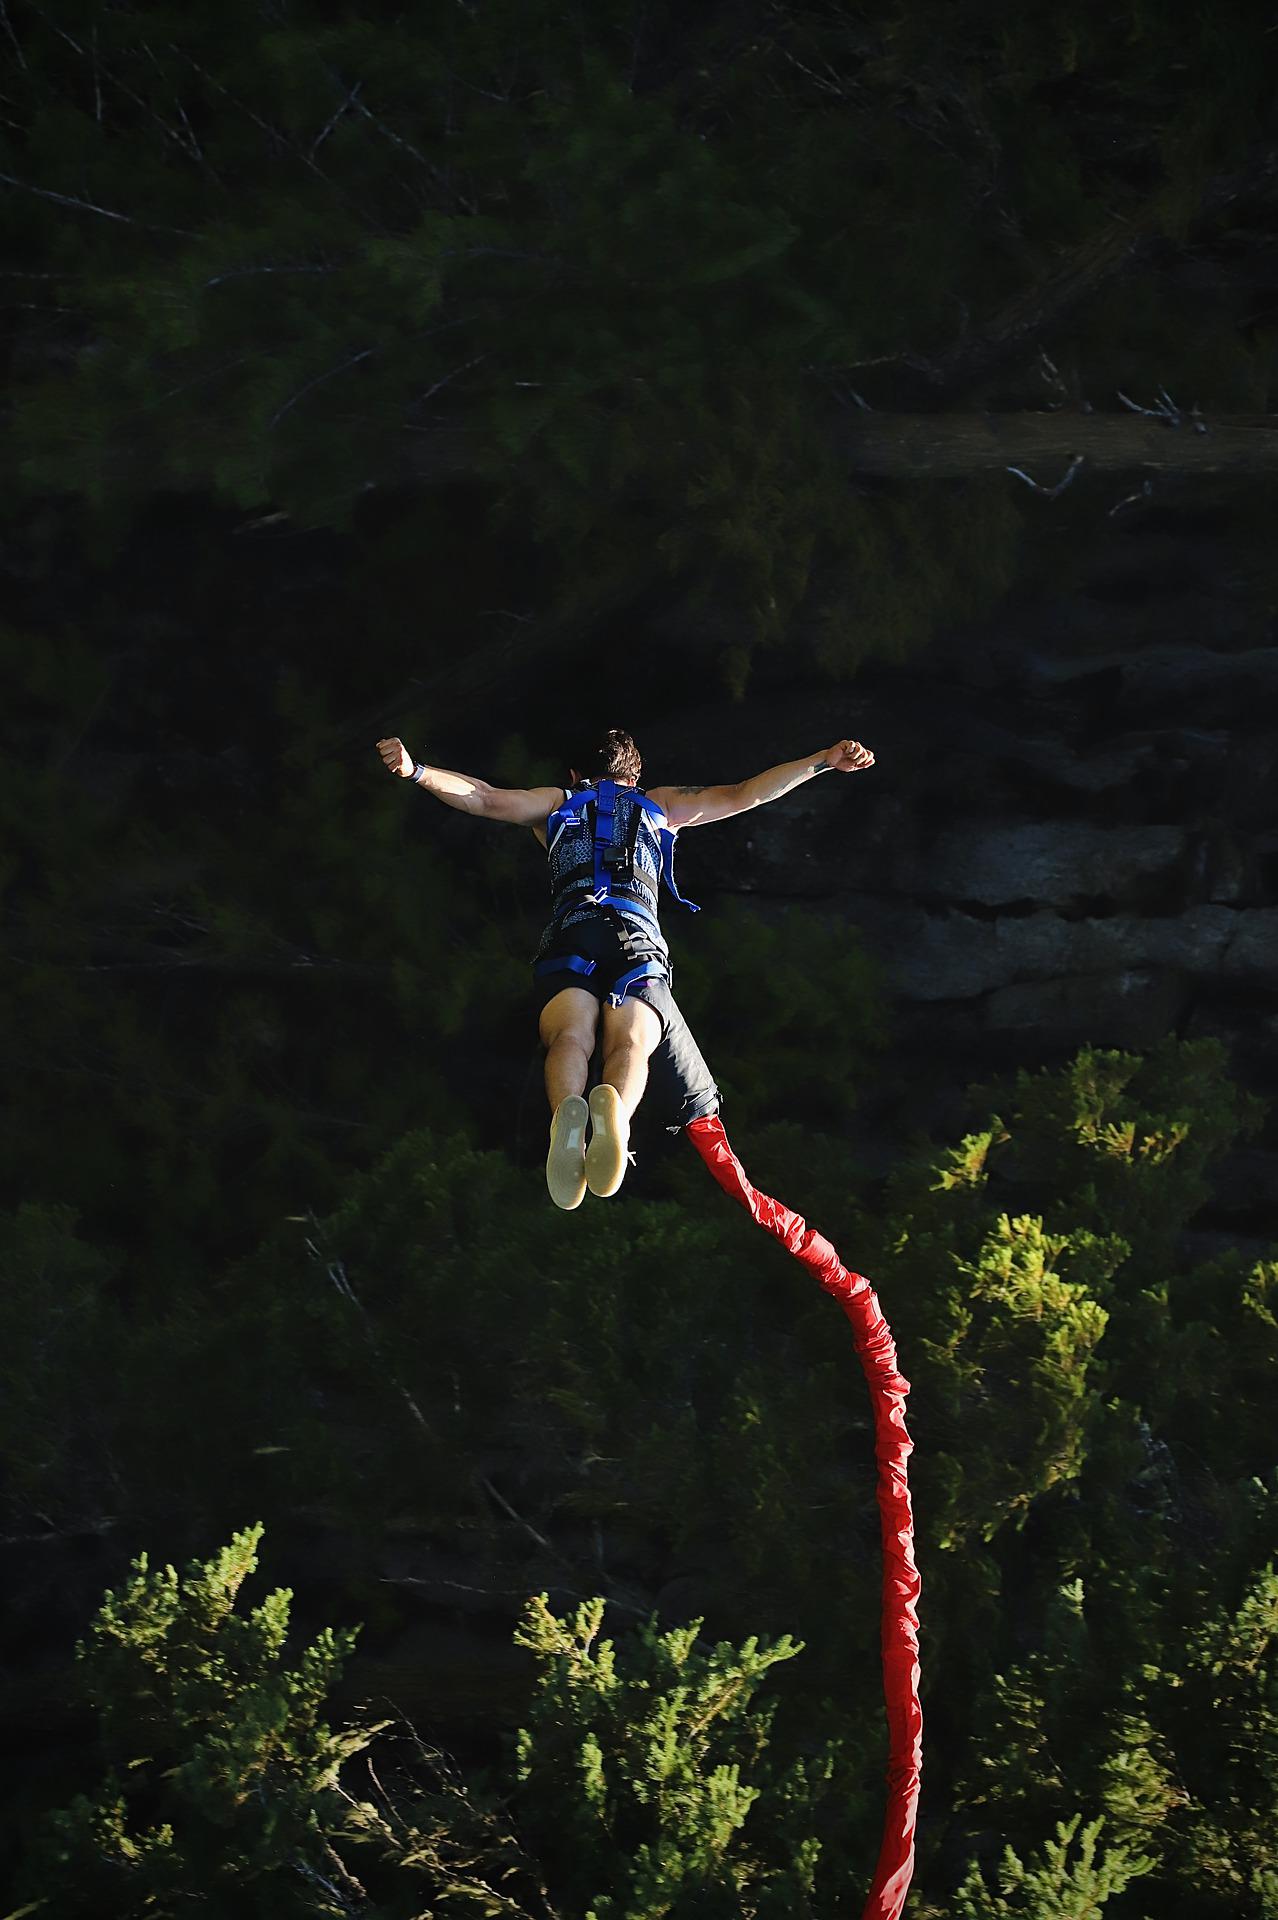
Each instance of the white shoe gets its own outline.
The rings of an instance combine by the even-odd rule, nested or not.
[[[585,1155],[585,1181],[591,1193],[599,1197],[609,1197],[617,1192],[625,1175],[628,1157],[629,1119],[617,1090],[607,1083],[596,1086],[590,1093],[588,1107],[593,1130]]]
[[[581,1095],[570,1095],[562,1099],[555,1111],[551,1126],[550,1145],[546,1163],[547,1186],[554,1204],[562,1210],[573,1210],[580,1205],[586,1192],[585,1137],[589,1111],[586,1100]]]

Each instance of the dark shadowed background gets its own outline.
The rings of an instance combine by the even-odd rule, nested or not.
[[[846,1912],[872,1866],[880,1808],[876,1521],[864,1394],[839,1316],[723,1205],[681,1142],[640,1124],[637,1165],[616,1203],[555,1216],[540,1181],[546,1122],[527,971],[545,900],[533,837],[453,814],[381,769],[377,737],[504,785],[557,780],[583,727],[629,726],[651,783],[732,781],[854,734],[878,763],[683,840],[679,882],[704,913],[666,912],[679,997],[725,1094],[725,1120],[747,1164],[874,1276],[913,1383],[929,1745],[915,1914],[1270,1920],[1278,1912],[1275,1495],[1278,957],[1278,413],[1278,36],[1249,8],[839,4],[335,6],[12,0],[0,12],[0,319],[7,371],[0,582],[4,965],[0,1360],[6,1675],[0,1692],[15,1899],[84,1914],[184,1911],[185,1885],[237,1912],[616,1913]],[[202,1560],[261,1518],[265,1574],[294,1588],[295,1633],[363,1623],[329,1717],[394,1706],[494,1801],[545,1880],[505,1910],[443,1886],[323,1890],[309,1840],[267,1836],[238,1876],[243,1795],[179,1818],[146,1740],[114,1750],[127,1812],[27,1846],[50,1810],[105,1795],[99,1720],[133,1680],[77,1687],[71,1654],[133,1558]],[[626,1881],[652,1806],[598,1814],[545,1709],[545,1805],[517,1785],[509,1738],[527,1720],[535,1657],[511,1632],[529,1594],[562,1609],[600,1593],[619,1646],[647,1615],[732,1640],[794,1632],[806,1648],[775,1680],[777,1763],[811,1766],[662,1893]],[[163,1870],[120,1836],[176,1821]],[[1091,1859],[1055,1834],[1102,1818]],[[820,1838],[809,1882],[777,1853]]]

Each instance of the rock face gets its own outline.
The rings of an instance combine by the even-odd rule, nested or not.
[[[1095,896],[1133,902],[1152,895],[1172,881],[1187,852],[1187,835],[1177,826],[1104,827],[1075,822],[982,821],[978,819],[944,829],[932,847],[918,855],[913,891],[932,890],[942,899],[996,906],[1046,902],[1066,906]]]
[[[789,683],[747,700],[736,717],[690,715],[644,730],[650,778],[730,780],[852,732],[875,748],[879,764],[867,774],[823,779],[711,836],[687,835],[681,869],[693,898],[739,891],[773,914],[799,904],[854,924],[881,965],[907,1029],[929,1054],[953,1052],[955,1074],[1093,1043],[1141,1049],[1169,1031],[1221,1033],[1234,1042],[1237,1071],[1262,1088],[1278,1066],[1278,656],[1265,583],[1252,584],[1212,538],[1186,544],[1152,520],[1141,526],[1104,525],[1086,577],[1071,590],[1028,599],[901,668],[872,670],[847,696]]]

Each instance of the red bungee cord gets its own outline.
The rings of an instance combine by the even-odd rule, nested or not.
[[[756,1224],[779,1239],[841,1305],[849,1321],[872,1403],[883,1558],[881,1638],[885,1706],[889,1737],[888,1796],[881,1849],[861,1920],[899,1920],[912,1878],[922,1756],[922,1717],[919,1697],[918,1604],[920,1580],[914,1557],[913,1522],[907,1465],[912,1446],[904,1416],[909,1383],[898,1371],[894,1340],[869,1281],[844,1267],[833,1245],[795,1213],[751,1184],[716,1115],[692,1121],[684,1130],[719,1186],[748,1210]]]

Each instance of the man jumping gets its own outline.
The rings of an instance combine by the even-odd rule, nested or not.
[[[392,773],[413,781],[455,809],[498,822],[531,828],[548,855],[553,908],[533,964],[541,1003],[539,1030],[545,1053],[545,1085],[553,1120],[545,1174],[552,1200],[565,1211],[580,1205],[587,1190],[601,1198],[617,1193],[627,1166],[630,1121],[643,1095],[654,1051],[663,1046],[687,1089],[689,1060],[705,1071],[672,997],[670,957],[657,913],[660,881],[684,904],[673,883],[673,836],[683,828],[710,824],[774,800],[826,770],[854,772],[874,765],[874,754],[848,738],[817,754],[780,765],[734,785],[639,788],[640,754],[628,733],[613,728],[586,761],[588,777],[570,768],[571,788],[500,789],[473,777],[414,762],[398,737],[378,741],[380,757]],[[602,1024],[601,1082],[584,1098]]]

